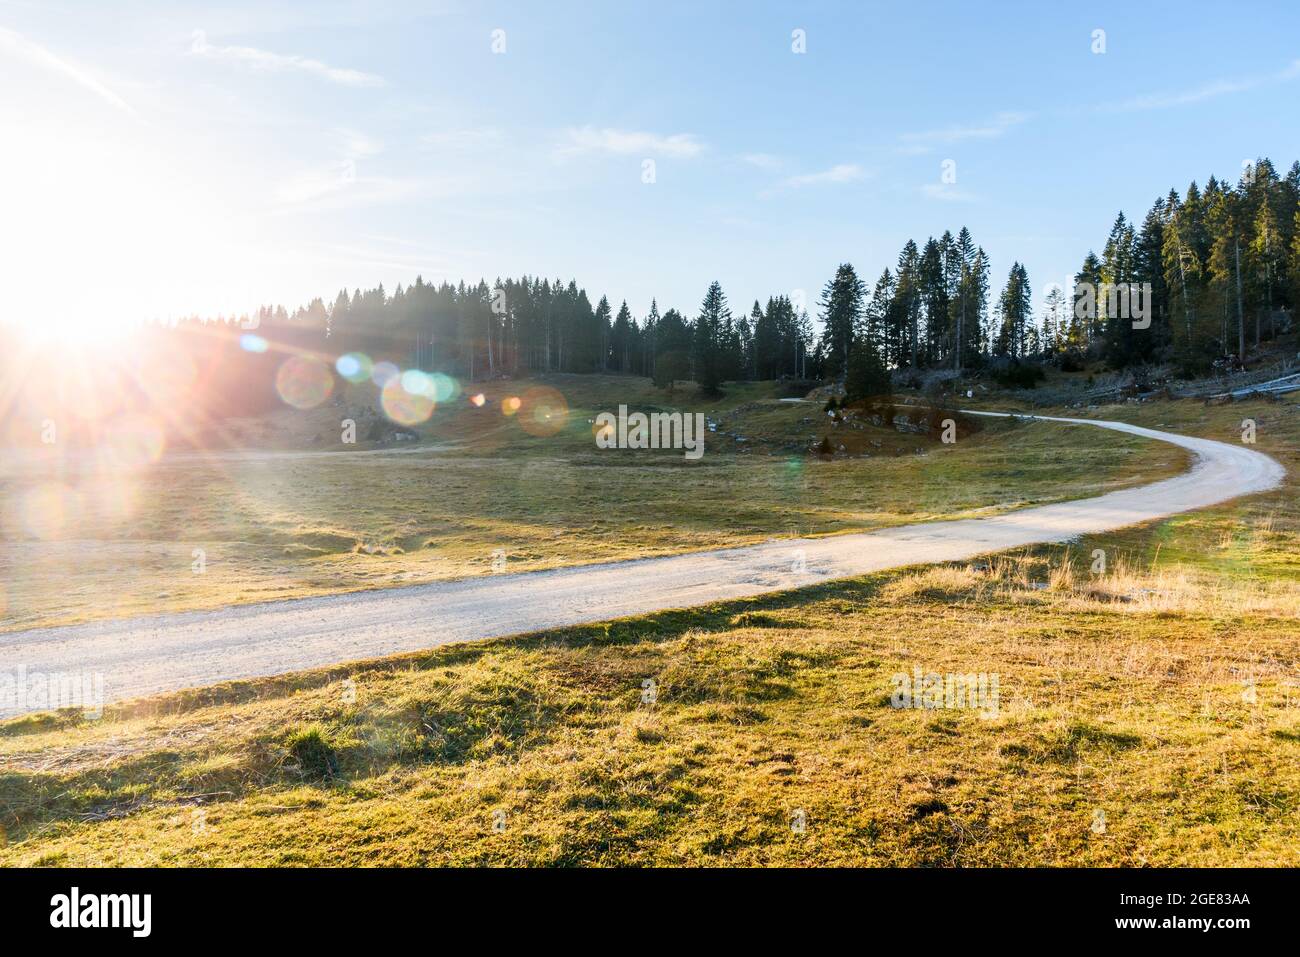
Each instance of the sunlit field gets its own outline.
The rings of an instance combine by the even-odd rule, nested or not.
[[[0,725],[8,845],[0,859],[12,864],[420,864],[1295,865],[1300,862],[1300,505],[1300,431],[1295,400],[1218,407],[1186,402],[1098,408],[1093,414],[1224,439],[1249,414],[1260,424],[1259,446],[1289,466],[1288,484],[1277,491],[1127,531],[975,562],[895,572],[773,596],[220,687],[110,707],[98,722],[71,715],[26,718]],[[997,712],[891,708],[891,676],[914,671],[1000,674]],[[983,433],[971,456],[1042,451],[1037,429],[1024,427],[998,437]],[[1104,573],[1090,571],[1097,548],[1109,555]]]
[[[285,408],[265,416],[224,421],[217,428],[156,440],[157,454],[124,462],[95,448],[31,445],[6,453],[0,472],[0,589],[5,629],[232,604],[666,554],[762,541],[773,536],[821,535],[950,517],[982,515],[1154,481],[1185,468],[1185,453],[1168,445],[1098,430],[984,420],[952,446],[899,425],[855,429],[833,423],[817,401],[788,401],[773,383],[731,384],[722,398],[702,400],[689,382],[669,393],[633,376],[555,376],[543,381],[471,384],[425,422],[405,429],[381,419],[373,386],[353,386],[310,409]],[[702,460],[686,461],[680,451],[637,452],[596,448],[591,421],[622,403],[637,409],[703,411],[713,425]],[[812,454],[824,436],[835,441],[836,456]],[[342,442],[344,420],[357,422],[357,443]],[[544,399],[548,422],[527,418]],[[913,425],[927,413],[898,407]],[[522,397],[521,411],[506,415],[511,397]]]

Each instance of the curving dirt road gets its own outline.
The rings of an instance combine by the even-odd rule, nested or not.
[[[934,522],[817,539],[780,540],[753,546],[607,564],[320,597],[0,634],[0,673],[101,675],[104,702],[236,679],[263,676],[460,642],[608,619],[771,592],[908,565],[959,560],[1034,543],[1060,542],[1175,514],[1277,487],[1286,472],[1276,460],[1249,448],[1106,421],[1029,416],[1041,420],[1106,428],[1176,444],[1194,453],[1194,467],[1174,478],[1089,499],[1032,508],[988,518]],[[0,717],[32,709],[0,700]]]

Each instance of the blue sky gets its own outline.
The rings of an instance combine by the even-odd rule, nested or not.
[[[811,305],[839,262],[851,261],[870,283],[906,242],[966,225],[991,256],[997,286],[1015,258],[1026,262],[1036,299],[1047,283],[1067,280],[1089,247],[1100,247],[1117,210],[1139,218],[1157,195],[1214,173],[1235,178],[1244,159],[1267,154],[1283,169],[1300,155],[1300,7],[1274,4],[823,3],[387,3],[261,4],[0,2],[0,209],[0,258],[18,279],[11,315],[87,326],[137,318],[246,310],[261,302],[299,303],[344,287],[528,273],[571,278],[643,315],[651,299],[694,312],[710,280],[719,279],[735,307],[802,289]],[[793,30],[806,31],[806,54],[792,53]],[[941,182],[944,160],[955,162],[956,183]],[[1095,29],[1105,30],[1105,54],[1092,53]],[[504,31],[504,52],[493,52],[493,30]],[[654,160],[654,183],[643,183],[644,161]]]

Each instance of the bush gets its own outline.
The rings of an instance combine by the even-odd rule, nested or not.
[[[777,398],[802,398],[821,384],[819,381],[807,379],[782,379],[777,382]]]
[[[849,401],[860,401],[866,399],[873,399],[890,395],[892,391],[890,375],[874,348],[864,340],[855,343],[850,353],[845,384],[846,394],[845,398]]]
[[[296,729],[289,734],[285,741],[286,748],[298,765],[304,775],[313,778],[326,778],[334,776],[338,771],[338,756],[326,730],[319,725],[312,724]]]
[[[1014,361],[1003,369],[993,371],[993,378],[1001,386],[1005,388],[1024,389],[1031,389],[1046,378],[1044,370],[1037,364]]]
[[[1086,358],[1080,350],[1074,348],[1070,348],[1061,353],[1057,363],[1060,370],[1067,373],[1083,371],[1086,366]]]

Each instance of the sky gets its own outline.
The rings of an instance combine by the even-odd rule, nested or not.
[[[1235,180],[1246,160],[1267,154],[1282,171],[1300,156],[1300,4],[1115,3],[805,2],[288,3],[0,2],[0,319],[96,333],[136,320],[247,312],[263,302],[296,305],[357,287],[530,274],[569,279],[644,316],[652,299],[694,315],[710,281],[720,280],[735,310],[782,293],[815,308],[820,289],[841,262],[852,262],[870,285],[906,242],[966,226],[990,255],[996,288],[1016,259],[1026,264],[1037,303],[1049,283],[1067,283],[1089,248],[1100,249],[1117,211],[1139,220],[1157,196],[1213,174]]]

